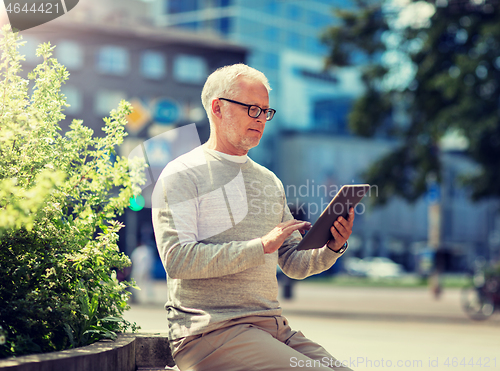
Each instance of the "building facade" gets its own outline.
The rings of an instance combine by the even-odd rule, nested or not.
[[[70,106],[65,109],[66,119],[59,124],[64,132],[73,119],[82,119],[85,126],[90,127],[96,136],[102,136],[103,118],[109,116],[110,111],[116,108],[122,99],[131,102],[134,110],[128,118],[126,129],[129,134],[119,151],[120,156],[130,157],[133,152],[145,157],[149,165],[147,186],[141,191],[148,207],[136,212],[128,208],[122,219],[126,226],[121,232],[120,248],[129,254],[141,241],[153,243],[150,198],[158,172],[174,157],[207,140],[209,135],[209,123],[201,101],[201,90],[208,75],[219,67],[229,64],[246,62],[246,48],[210,35],[202,36],[180,30],[152,28],[136,22],[132,28],[124,27],[124,18],[114,18],[106,24],[104,14],[97,23],[85,22],[87,9],[83,8],[67,19],[56,21],[22,32],[22,36],[26,44],[20,49],[26,59],[22,66],[26,74],[43,60],[35,54],[38,44],[49,41],[55,46],[54,57],[69,70],[71,76],[61,90]],[[196,137],[178,141],[166,139],[171,129],[189,127],[194,124]]]
[[[320,35],[333,20],[333,7],[344,8],[350,6],[349,2],[338,0],[310,0],[306,1],[258,0],[254,1],[238,0],[158,0],[154,3],[156,24],[161,27],[189,29],[200,34],[213,34],[249,48],[248,64],[261,71],[268,77],[271,86],[270,101],[278,113],[266,129],[268,133],[259,147],[251,151],[252,156],[260,163],[276,170],[280,167],[274,160],[275,143],[273,139],[281,130],[297,128],[304,130],[314,130],[319,126],[323,131],[347,134],[345,115],[355,92],[344,90],[346,80],[352,79],[353,71],[338,71],[334,73],[324,70],[323,60],[328,50],[320,41]]]

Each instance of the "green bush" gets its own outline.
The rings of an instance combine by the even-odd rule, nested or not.
[[[104,121],[104,137],[94,138],[93,131],[75,119],[64,136],[58,123],[66,117],[62,112],[67,105],[59,89],[70,75],[52,56],[53,47],[49,43],[38,46],[37,55],[43,57],[43,62],[30,72],[27,80],[20,77],[22,57],[17,50],[22,43],[21,37],[4,26],[0,43],[1,53],[0,68],[0,327],[4,344],[0,343],[0,358],[24,354],[53,351],[85,345],[103,338],[116,338],[116,333],[136,327],[122,318],[129,295],[127,289],[132,283],[117,281],[115,270],[130,266],[130,260],[117,248],[118,232],[123,225],[113,219],[128,206],[130,198],[139,192],[143,181],[143,164],[135,163],[116,155],[115,148],[122,143],[125,136],[126,114],[130,112],[130,104],[123,102]]]

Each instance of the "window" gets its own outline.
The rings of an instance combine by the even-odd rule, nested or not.
[[[301,11],[296,5],[290,4],[287,8],[287,18],[291,20],[299,20],[301,16]]]
[[[66,85],[61,88],[61,93],[66,96],[66,103],[71,106],[64,108],[65,112],[69,114],[76,114],[80,112],[82,108],[82,95],[80,91],[75,87],[68,85]]]
[[[179,55],[175,58],[174,65],[174,70],[173,72],[175,77],[178,81],[190,83],[203,83],[208,75],[208,67],[205,60],[201,57],[189,55]]]
[[[220,17],[219,29],[220,33],[224,35],[228,35],[230,33],[231,29],[231,18],[227,17],[222,17],[221,19]]]
[[[339,135],[349,135],[348,122],[348,115],[352,106],[352,98],[348,97],[339,97],[337,98],[327,99],[314,102],[313,115],[313,123],[314,129]]]
[[[198,10],[199,7],[198,0],[170,0],[168,1],[167,2],[167,13],[169,14],[173,14],[186,12]]]
[[[306,13],[306,17],[309,24],[314,27],[318,29],[321,29],[330,26],[334,25],[336,21],[332,15],[331,16],[329,12],[327,13],[322,13],[314,11],[310,11]]]
[[[273,26],[272,26],[265,28],[265,38],[267,41],[278,42],[280,38],[280,30],[277,28]]]
[[[319,28],[324,28],[333,25],[335,21],[331,15],[327,14],[318,14],[316,20],[316,26]]]
[[[318,13],[314,11],[306,11],[306,17],[308,24],[312,26],[316,26],[318,21]]]
[[[179,23],[174,25],[173,28],[182,28],[192,30],[197,30],[199,27],[199,22],[185,22],[183,23]]]
[[[60,41],[55,49],[55,55],[59,62],[70,70],[75,70],[79,69],[83,67],[83,57],[84,57],[82,48],[76,43],[72,41]]]
[[[269,0],[268,2],[267,0],[265,7],[265,11],[270,14],[276,15],[280,13],[282,4],[278,3],[278,1],[276,0]]]
[[[116,46],[104,46],[98,51],[98,56],[97,65],[99,72],[107,74],[116,75],[124,75],[128,73],[130,64],[129,59],[129,53],[125,48]]]
[[[123,91],[105,90],[99,90],[95,95],[94,108],[94,112],[99,115],[104,116],[108,116],[112,109],[117,109],[118,105],[122,99],[126,99],[126,95]]]
[[[297,49],[301,47],[301,43],[302,37],[300,34],[293,32],[289,32],[287,36],[287,41],[286,43],[288,47],[295,49]]]
[[[265,53],[265,66],[270,69],[279,69],[279,55],[274,53]]]
[[[142,75],[147,78],[154,79],[158,80],[163,78],[166,74],[166,63],[164,55],[162,53],[154,51],[144,51],[141,56],[140,67]]]
[[[231,5],[233,1],[231,0],[204,0],[208,3],[206,3],[205,8],[208,4],[208,6],[216,8],[221,7],[227,7]]]

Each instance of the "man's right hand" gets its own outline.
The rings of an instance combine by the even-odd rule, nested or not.
[[[279,224],[267,234],[261,238],[265,254],[269,254],[274,252],[279,249],[286,239],[288,237],[296,230],[303,231],[311,229],[311,224],[312,223],[293,219]]]

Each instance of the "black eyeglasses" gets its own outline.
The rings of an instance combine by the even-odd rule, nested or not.
[[[250,105],[239,102],[234,100],[223,98],[218,98],[218,99],[227,101],[233,103],[248,107],[248,115],[253,118],[255,118],[259,117],[262,112],[264,112],[266,119],[266,121],[270,121],[273,117],[277,110],[269,108],[267,109],[263,109],[260,107],[256,105]]]

